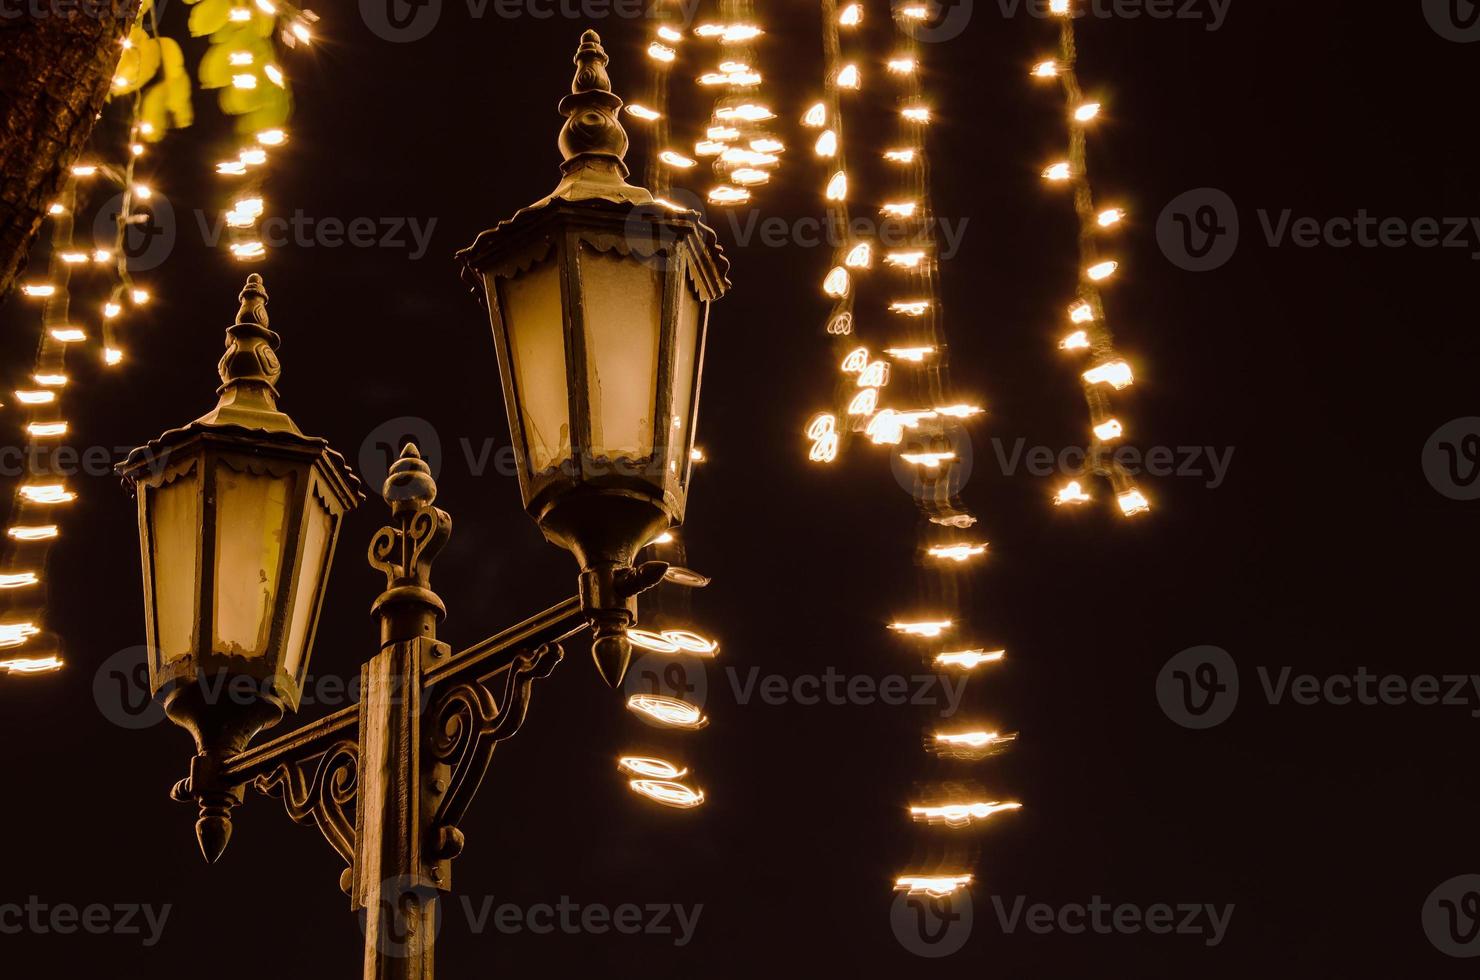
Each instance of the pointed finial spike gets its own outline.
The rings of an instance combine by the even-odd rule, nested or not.
[[[605,69],[609,58],[596,31],[589,29],[583,33],[579,47],[573,61],[577,68],[571,84],[571,93],[578,94],[594,91],[611,92],[610,80]]]
[[[262,277],[256,273],[248,274],[245,284],[238,297],[241,304],[236,320],[238,324],[252,323],[266,328],[269,323],[266,308],[268,297]]]

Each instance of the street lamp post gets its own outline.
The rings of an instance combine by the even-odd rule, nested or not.
[[[625,631],[636,622],[636,595],[666,579],[691,587],[707,581],[690,571],[634,558],[655,533],[683,521],[709,304],[728,289],[723,253],[696,213],[665,204],[626,182],[626,144],[598,35],[587,30],[577,53],[572,94],[562,100],[562,179],[552,194],[486,232],[460,254],[466,280],[482,289],[489,310],[524,504],[548,538],[571,551],[581,566],[577,595],[455,654],[435,633],[446,607],[430,585],[430,568],[451,533],[449,514],[434,505],[438,488],[414,444],[405,445],[381,489],[392,519],[372,537],[368,561],[386,574],[386,587],[371,607],[380,631],[379,650],[362,666],[359,702],[255,747],[251,740],[297,709],[342,518],[362,500],[358,478],[324,440],[307,436],[277,407],[278,335],[269,328],[262,277],[249,275],[219,368],[218,407],[132,452],[118,470],[137,499],[152,693],[195,739],[196,755],[171,796],[198,807],[197,839],[208,862],[222,855],[247,788],[281,799],[292,821],[316,826],[346,864],[339,884],[365,918],[365,978],[427,980],[432,976],[435,902],[451,885],[451,862],[463,848],[462,820],[498,745],[522,725],[534,680],[547,676],[563,656],[561,643],[590,627],[597,669],[608,685],[619,685],[631,652]]]

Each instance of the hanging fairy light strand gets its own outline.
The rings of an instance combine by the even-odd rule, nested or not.
[[[763,77],[757,58],[757,42],[766,32],[758,25],[752,0],[721,0],[719,21],[701,22],[691,31],[695,38],[713,42],[718,61],[695,78],[698,87],[718,90],[706,128],[693,145],[692,156],[671,151],[664,161],[680,170],[708,159],[717,181],[705,194],[710,205],[733,206],[751,202],[754,188],[769,183],[786,148],[772,128],[776,115],[763,92]]]
[[[1089,179],[1086,132],[1101,118],[1102,105],[1084,93],[1077,73],[1077,51],[1073,0],[1051,0],[1050,12],[1058,18],[1059,49],[1056,57],[1039,60],[1029,71],[1034,81],[1058,80],[1064,97],[1068,142],[1068,158],[1048,163],[1041,172],[1045,182],[1070,186],[1079,227],[1078,241],[1079,269],[1076,300],[1067,308],[1066,325],[1057,346],[1076,361],[1089,413],[1092,439],[1088,454],[1087,471],[1108,480],[1122,515],[1133,516],[1150,510],[1150,501],[1113,457],[1113,447],[1125,433],[1124,423],[1114,416],[1110,394],[1128,388],[1134,381],[1132,366],[1116,353],[1101,289],[1114,279],[1120,264],[1102,250],[1102,242],[1120,228],[1126,213],[1121,207],[1097,208]],[[1058,489],[1053,499],[1055,506],[1077,506],[1089,502],[1092,496],[1080,480],[1070,480]]]

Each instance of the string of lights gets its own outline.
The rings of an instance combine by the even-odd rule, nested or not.
[[[695,37],[716,43],[718,62],[695,79],[700,88],[719,90],[702,137],[694,143],[692,157],[680,154],[665,161],[683,170],[707,158],[718,182],[708,190],[706,200],[716,206],[735,206],[751,202],[754,188],[769,183],[786,148],[771,129],[776,117],[763,92],[763,74],[758,66],[756,42],[765,32],[758,25],[751,0],[720,0],[719,20],[700,23],[692,30]]]
[[[1123,422],[1112,412],[1110,393],[1128,388],[1135,379],[1130,364],[1116,353],[1101,288],[1113,280],[1120,264],[1101,250],[1101,242],[1120,228],[1126,215],[1122,207],[1097,208],[1090,183],[1087,154],[1087,130],[1101,118],[1102,104],[1084,93],[1077,72],[1077,48],[1072,0],[1050,0],[1050,11],[1058,20],[1059,49],[1056,57],[1039,60],[1029,73],[1036,81],[1058,79],[1064,96],[1068,135],[1068,158],[1050,163],[1041,173],[1047,182],[1071,187],[1078,224],[1079,269],[1076,301],[1068,308],[1069,331],[1057,342],[1060,349],[1083,362],[1080,378],[1089,412],[1092,440],[1088,454],[1087,471],[1108,480],[1122,515],[1131,516],[1149,511],[1150,501],[1113,457],[1112,450],[1126,432]],[[1054,494],[1055,506],[1077,506],[1089,502],[1092,496],[1080,480],[1070,480]]]

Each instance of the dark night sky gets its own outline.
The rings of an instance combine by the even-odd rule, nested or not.
[[[525,731],[501,749],[468,821],[454,884],[470,901],[703,904],[693,942],[676,948],[670,936],[474,934],[455,896],[437,950],[446,977],[596,966],[622,976],[879,975],[935,968],[1021,976],[1247,976],[1256,966],[1283,975],[1461,974],[1424,936],[1420,912],[1434,887],[1476,867],[1471,706],[1270,705],[1255,672],[1445,674],[1472,670],[1474,505],[1445,498],[1426,482],[1420,457],[1435,428],[1475,412],[1474,249],[1272,247],[1259,218],[1476,215],[1472,90],[1477,51],[1432,31],[1417,0],[1383,5],[1234,3],[1219,31],[1196,19],[1082,20],[1080,74],[1105,94],[1106,118],[1090,142],[1095,188],[1131,209],[1109,307],[1119,344],[1139,365],[1133,397],[1118,400],[1140,446],[1233,448],[1225,482],[1180,476],[1145,481],[1157,512],[1126,522],[1101,505],[1069,515],[1048,506],[1052,480],[1001,471],[991,440],[1061,447],[1084,439],[1078,381],[1053,346],[1074,272],[1072,210],[1036,173],[1063,150],[1058,93],[1030,86],[1025,67],[1053,46],[1053,25],[980,2],[963,36],[924,50],[939,121],[931,130],[937,212],[970,224],[942,279],[955,381],[987,403],[966,495],[994,549],[968,614],[1009,649],[1009,661],[969,688],[962,714],[1023,733],[1016,747],[974,773],[996,793],[1026,804],[980,833],[973,934],[950,960],[918,960],[890,930],[891,879],[943,836],[911,826],[902,808],[926,773],[918,743],[935,720],[923,706],[738,704],[727,674],[920,674],[917,659],[882,628],[914,595],[915,512],[880,452],[860,444],[833,468],[809,466],[799,428],[830,396],[831,352],[820,332],[826,249],[731,247],[733,291],[713,312],[699,436],[711,459],[696,475],[684,536],[691,563],[716,581],[693,599],[693,623],[724,643],[707,674],[709,729],[657,741],[598,680],[581,643],[536,694]],[[261,264],[282,344],[284,408],[351,458],[384,421],[415,415],[441,439],[440,498],[455,527],[433,577],[451,612],[441,636],[460,647],[573,592],[575,566],[528,522],[513,479],[474,471],[462,446],[509,441],[485,315],[459,286],[451,253],[555,184],[557,113],[581,29],[603,33],[618,94],[641,96],[646,23],[611,19],[478,19],[449,0],[434,31],[411,45],[378,40],[351,6],[321,6],[323,44],[285,59],[298,83],[294,138],[267,186],[270,211],[437,221],[426,257],[386,248],[283,247]],[[358,967],[360,933],[335,884],[340,865],[314,831],[289,825],[276,801],[250,797],[222,863],[207,869],[193,842],[192,812],[166,796],[188,765],[188,737],[168,725],[125,731],[98,709],[98,669],[144,638],[133,506],[108,477],[87,477],[53,554],[51,623],[67,644],[65,673],[0,681],[6,774],[0,902],[174,904],[160,943],[147,949],[136,935],[0,935],[0,956],[56,975],[345,977]],[[128,448],[209,408],[220,345],[245,270],[202,245],[193,212],[223,200],[208,170],[226,130],[208,99],[198,96],[196,127],[165,141],[153,184],[175,203],[179,244],[152,280],[159,299],[128,333],[129,365],[114,375],[81,368],[70,404],[77,444]],[[1227,938],[1210,949],[1199,936],[1004,934],[990,901],[1234,904]],[[386,512],[374,498],[346,521],[319,633],[315,673],[351,677],[373,649],[368,607],[382,583],[361,556]],[[1232,718],[1207,732],[1180,728],[1158,708],[1154,682],[1169,656],[1208,643],[1231,652],[1244,685]],[[1242,236],[1231,262],[1206,274],[1180,270],[1158,248],[1155,217],[1179,193],[1219,187],[1236,203]],[[817,91],[820,43],[812,6],[771,4],[761,62],[782,117],[793,121]],[[687,758],[711,799],[693,813],[643,806],[612,771],[612,756],[644,742]],[[819,168],[796,151],[761,207],[788,218],[819,214]],[[0,311],[6,377],[27,372],[38,316],[14,297]],[[182,4],[166,9],[167,30],[183,26]],[[855,125],[852,153],[873,135]]]

